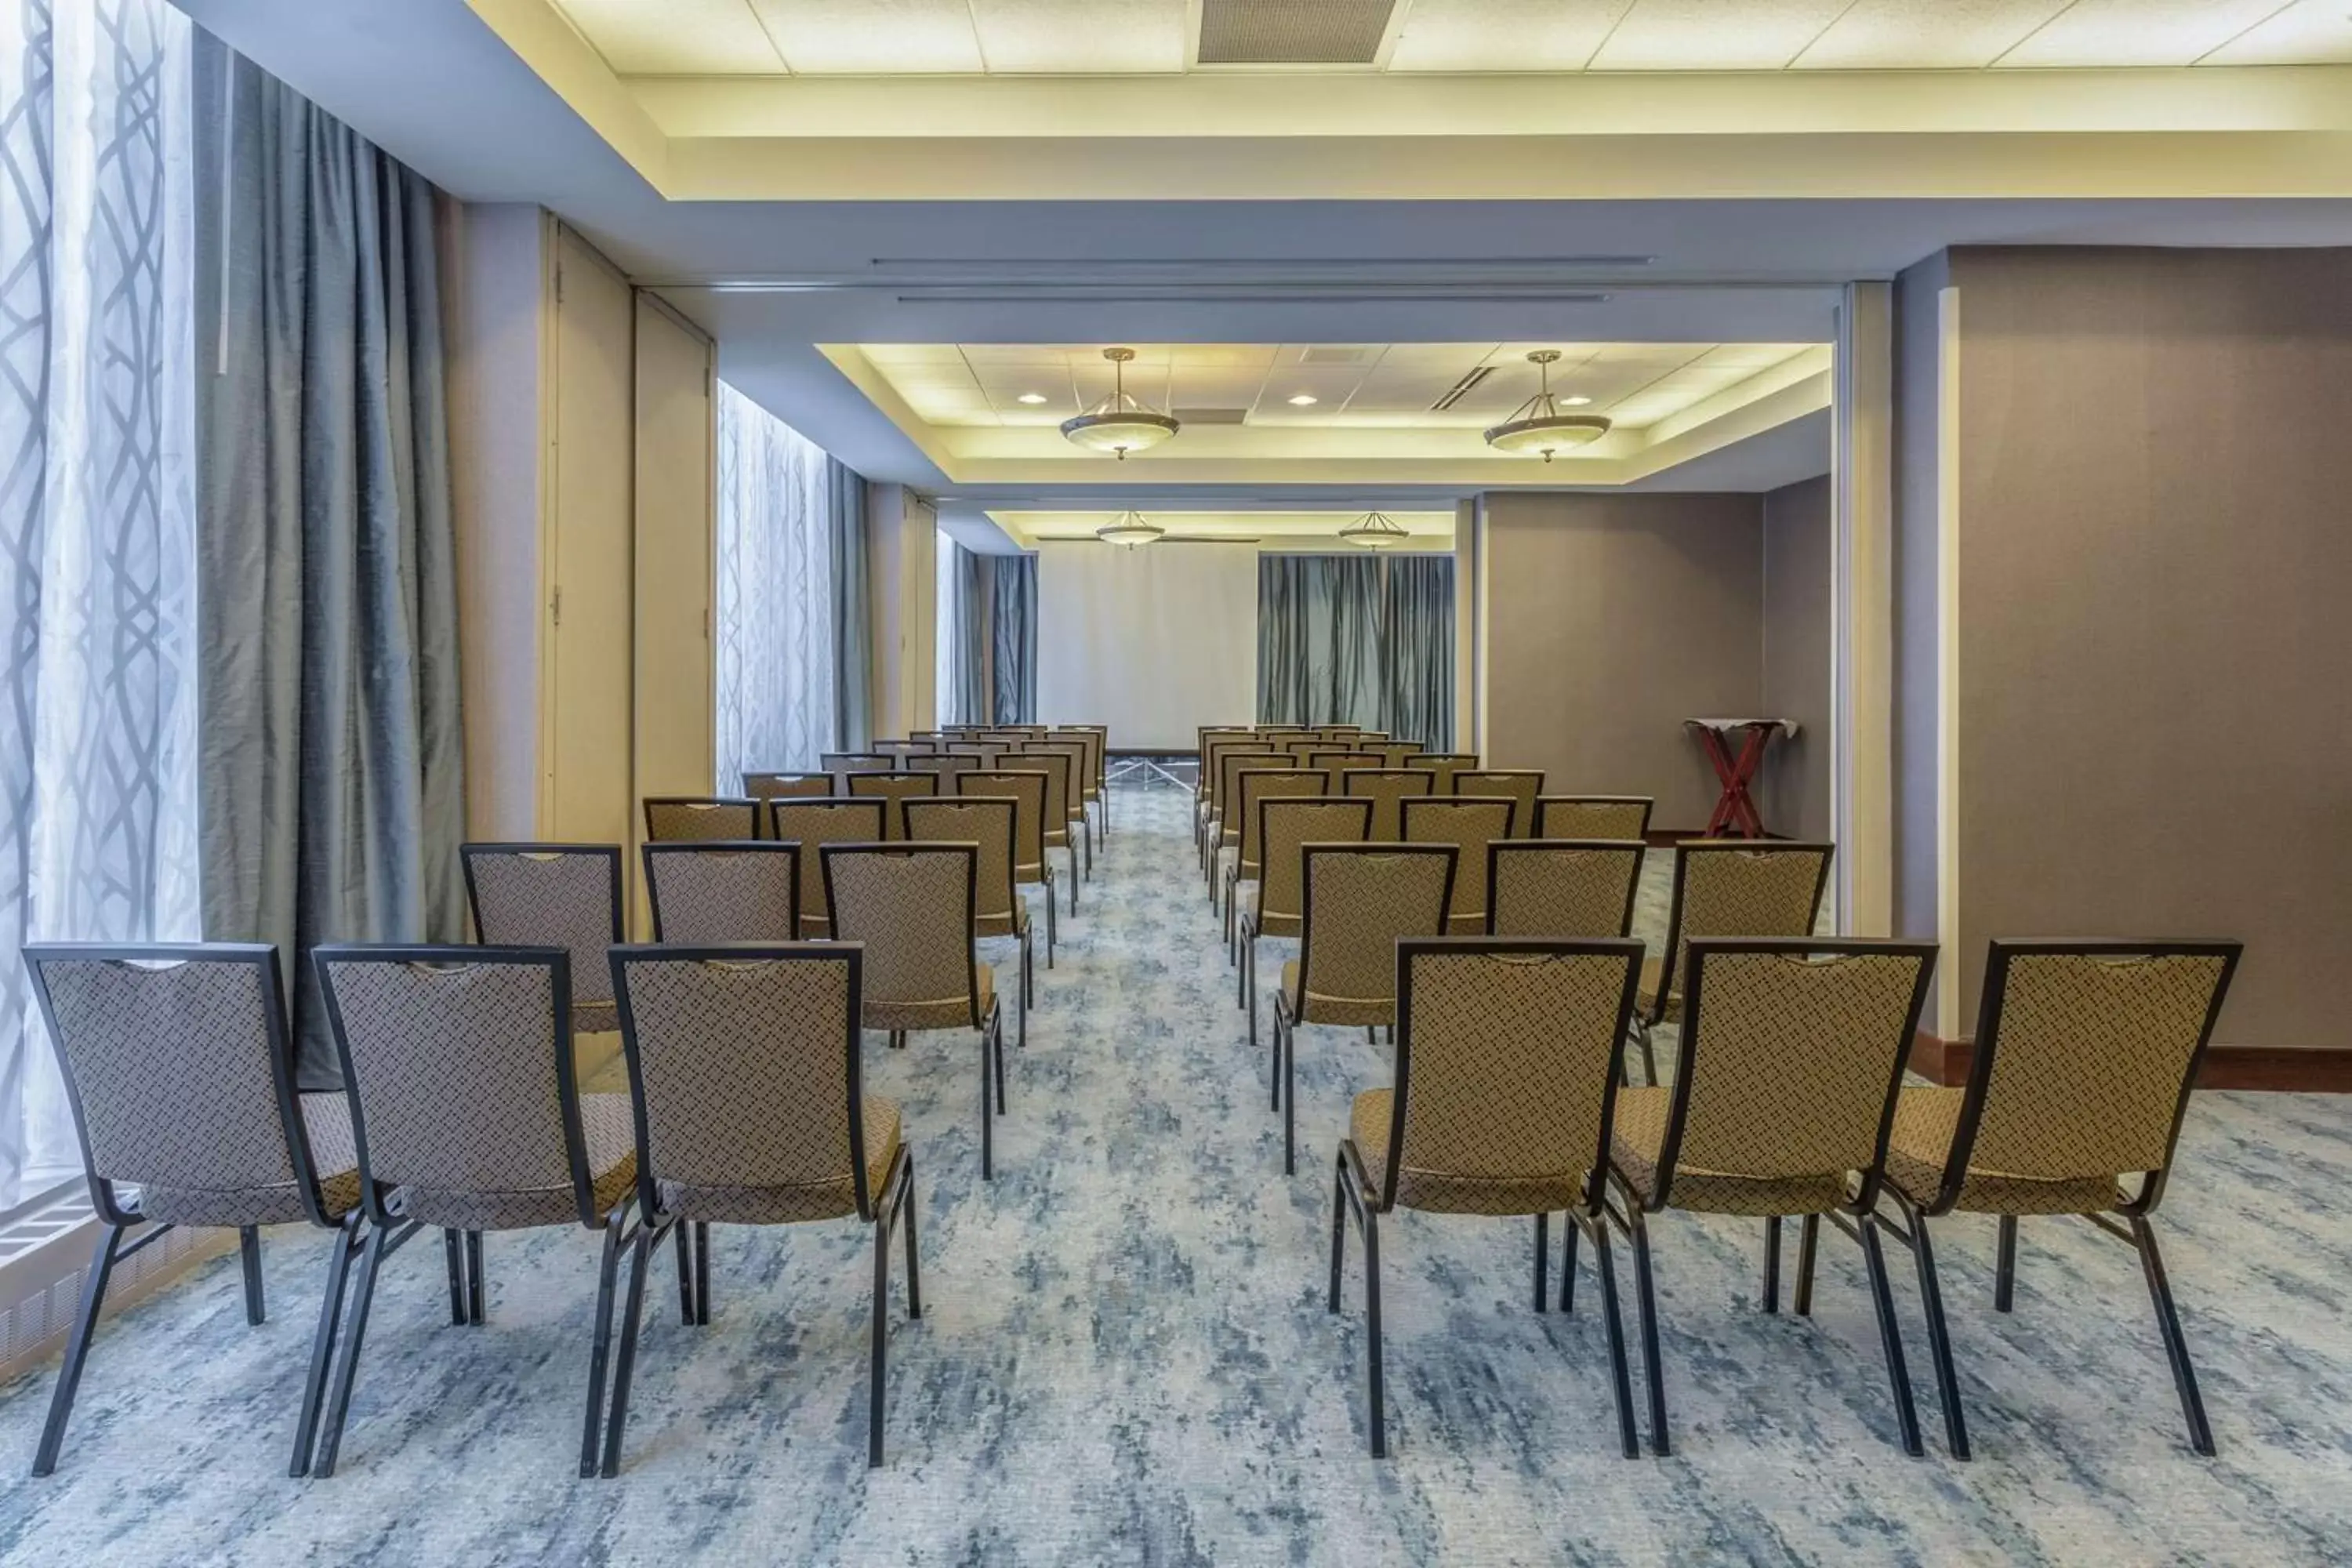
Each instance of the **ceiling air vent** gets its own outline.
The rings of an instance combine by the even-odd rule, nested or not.
[[[1432,405],[1432,412],[1444,412],[1451,409],[1464,398],[1481,384],[1493,372],[1492,365],[1482,365],[1474,369],[1459,380]]]
[[[1171,413],[1182,426],[1238,426],[1246,423],[1248,409],[1241,407],[1181,407],[1172,409]]]
[[[1370,65],[1374,64],[1396,0],[1202,0],[1198,62],[1202,65]]]
[[[1311,345],[1302,348],[1298,363],[1307,366],[1342,366],[1367,363],[1376,358],[1381,351],[1377,346],[1362,345]]]

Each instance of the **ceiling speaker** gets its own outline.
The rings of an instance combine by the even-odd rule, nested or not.
[[[1373,65],[1397,0],[1202,0],[1198,60],[1201,65]]]

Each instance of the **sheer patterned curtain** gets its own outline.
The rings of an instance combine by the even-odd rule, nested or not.
[[[28,998],[18,945],[41,939],[185,939],[199,931],[194,586],[192,218],[188,100],[189,24],[161,0],[0,0],[0,1204],[3,1211],[73,1172],[79,1162],[52,1053]]]
[[[1037,627],[1036,619],[1037,557],[1033,552],[1015,556],[996,556],[992,563],[990,627],[993,721],[1000,723],[1034,723],[1037,709]]]
[[[739,793],[744,771],[814,769],[834,743],[837,715],[834,535],[837,492],[828,455],[727,384],[719,383],[718,414],[716,785],[722,794]]]
[[[1449,749],[1454,732],[1454,616],[1453,557],[1442,555],[1266,555],[1260,558],[1258,717],[1264,723],[1355,723],[1434,749]]]

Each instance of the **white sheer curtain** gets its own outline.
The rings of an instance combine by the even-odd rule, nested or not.
[[[835,679],[826,454],[722,381],[717,416],[719,456],[715,784],[721,794],[737,794],[745,771],[814,769],[834,743]]]
[[[943,531],[936,531],[934,567],[935,591],[934,710],[936,725],[980,721],[979,717],[961,713],[955,653],[961,637],[957,584],[959,545]]]
[[[0,1211],[70,1175],[79,1165],[53,1054],[29,995],[17,948],[26,941],[184,939],[197,935],[193,439],[192,202],[188,96],[189,24],[163,0],[0,0]]]

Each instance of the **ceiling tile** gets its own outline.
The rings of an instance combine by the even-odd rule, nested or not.
[[[560,8],[617,75],[778,74],[784,65],[746,0],[558,0]]]
[[[1004,73],[1097,72],[1179,72],[1184,68],[1187,45],[1185,0],[971,0],[971,11],[987,70]]]
[[[2079,0],[1994,63],[2000,67],[2186,67],[2279,11],[2283,0]]]
[[[1414,0],[1391,52],[1389,68],[1397,71],[1540,71],[1581,69],[1617,23],[1633,8],[1633,0]]]
[[[1987,66],[2065,8],[2068,0],[1859,0],[1807,47],[1792,64],[1797,68],[1974,68]]]
[[[984,68],[967,0],[751,0],[791,70],[808,73],[979,73]]]
[[[2296,0],[2294,4],[2246,30],[2197,62],[2208,65],[2263,65],[2314,63],[2352,63],[2352,5],[2342,0]]]
[[[1606,70],[1709,70],[1776,69],[1786,66],[1845,10],[1850,0],[1744,0],[1735,6],[1723,0],[1640,0],[1597,52],[1589,68]]]

